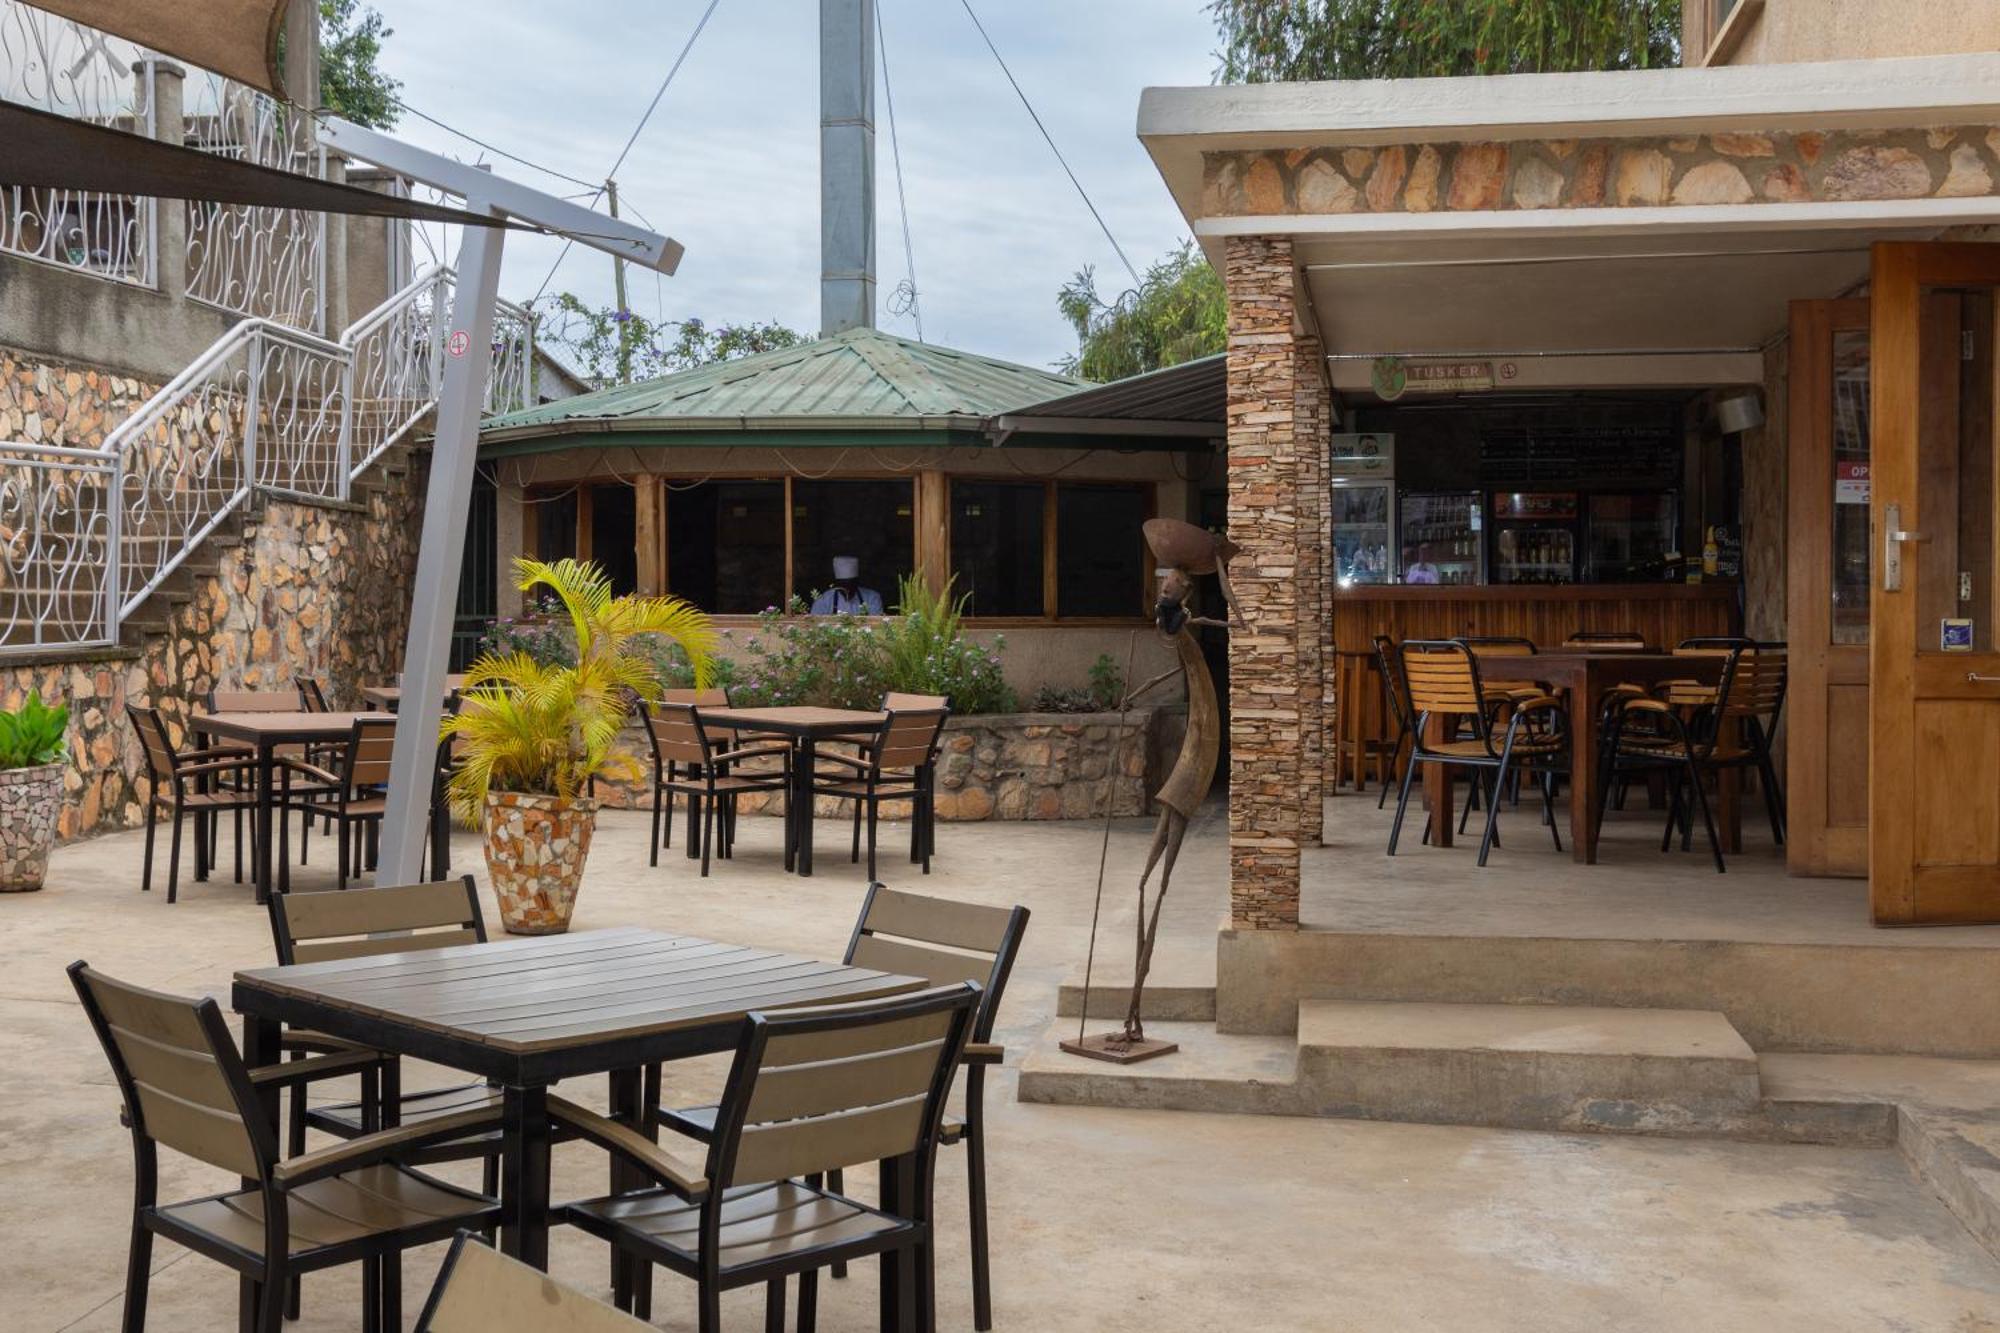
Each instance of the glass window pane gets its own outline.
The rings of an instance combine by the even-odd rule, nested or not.
[[[1866,644],[1869,640],[1871,557],[1870,528],[1870,371],[1869,334],[1860,330],[1835,333],[1833,341],[1833,518],[1831,548],[1831,641],[1836,644]]]
[[[955,480],[951,483],[950,540],[954,595],[970,594],[968,614],[983,616],[1039,616],[1044,614],[1043,582],[1044,488],[1041,482],[995,482]]]
[[[793,481],[793,592],[822,610],[892,609],[897,601],[899,580],[914,570],[913,481],[906,479]],[[863,607],[853,607],[845,594],[832,598],[819,597],[836,582],[835,561],[844,558],[854,559],[857,572],[854,578]]]
[[[575,557],[579,500],[579,490],[572,486],[560,492],[530,497],[531,519],[534,525],[536,559],[548,562]]]
[[[784,487],[782,481],[718,481],[685,485],[667,484],[668,590],[707,612],[751,615],[778,604],[784,599]]]
[[[1989,287],[1925,290],[1919,308],[1918,513],[1902,517],[1927,535],[1926,542],[1904,546],[1906,581],[1913,565],[1918,619],[1917,645],[1922,652],[1988,652],[1995,643],[1995,296]]]
[[[1057,493],[1057,616],[1066,617],[1145,615],[1149,598],[1146,552],[1142,526],[1149,515],[1149,497],[1144,487],[1122,486],[1059,485]]]
[[[591,558],[609,576],[614,593],[622,595],[636,591],[637,581],[636,532],[636,492],[631,484],[616,483],[592,486]]]

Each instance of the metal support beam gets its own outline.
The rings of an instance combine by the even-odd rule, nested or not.
[[[875,326],[876,296],[874,117],[875,0],[820,0],[822,300],[821,335]]]

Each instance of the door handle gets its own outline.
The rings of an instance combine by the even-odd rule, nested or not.
[[[1895,592],[1903,589],[1903,544],[1929,541],[1929,534],[1902,529],[1899,503],[1890,503],[1884,507],[1884,546],[1882,564],[1882,586],[1884,591]]]
[[[1981,683],[2000,684],[2000,676],[1986,675],[1976,672],[1968,671],[1965,678],[1967,683]]]

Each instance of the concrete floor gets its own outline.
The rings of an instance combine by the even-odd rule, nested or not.
[[[998,1326],[1003,1329],[1865,1329],[2000,1330],[2000,1269],[1891,1151],[1577,1137],[1372,1123],[1072,1109],[1015,1104],[1010,1070],[993,1086],[992,1151]],[[9,1076],[0,1087],[0,1322],[8,1330],[115,1329],[129,1204],[129,1153],[107,1068],[70,996],[60,967],[78,956],[132,981],[184,992],[223,991],[233,969],[269,962],[268,927],[245,889],[225,881],[186,887],[176,907],[137,892],[139,840],[125,834],[62,849],[42,894],[0,897],[0,928],[12,943],[0,988],[0,1046]],[[738,858],[703,882],[676,851],[648,869],[643,817],[609,814],[593,851],[576,927],[641,924],[831,956],[844,943],[862,887],[862,875],[833,852],[845,831],[823,822],[820,875],[804,881],[780,873],[777,823],[746,818]],[[1101,829],[1073,825],[946,826],[935,874],[924,880],[892,857],[884,876],[897,885],[988,902],[1024,901],[1035,914],[1001,1022],[1011,1064],[1051,1018],[1057,986],[1085,952]],[[1508,848],[1479,879],[1466,849],[1383,860],[1373,836],[1308,858],[1314,883],[1336,865],[1362,882],[1430,862],[1464,868],[1466,889],[1513,893],[1558,864],[1550,854]],[[236,1287],[217,1266],[163,1244],[156,1252],[152,1329],[209,1331],[230,1325]],[[1220,822],[1211,816],[1192,835],[1169,904],[1170,932],[1184,942],[1212,936],[1222,903]],[[942,1326],[969,1328],[961,1167],[949,1151],[940,1166]],[[1103,938],[1113,954],[1129,946],[1130,896],[1150,824],[1127,821],[1113,835]],[[358,1278],[346,1271],[307,1281],[304,1330],[354,1328]],[[872,1274],[822,1286],[822,1328],[872,1328]],[[558,1232],[552,1254],[557,1274],[597,1290],[606,1270],[596,1242]],[[556,1197],[601,1190],[602,1156],[574,1145],[557,1151]],[[222,1187],[213,1171],[180,1161],[163,1172],[163,1195]],[[661,1277],[660,1324],[689,1329],[693,1304],[672,1277]],[[440,1255],[430,1250],[407,1261],[406,1312],[412,1319]],[[695,1100],[715,1086],[717,1061],[673,1070],[673,1091]],[[1713,877],[1687,859],[1675,890],[1708,893]],[[754,1327],[760,1309],[748,1295],[726,1306],[731,1326]],[[599,1101],[595,1080],[564,1092]],[[299,887],[326,882],[317,864]]]

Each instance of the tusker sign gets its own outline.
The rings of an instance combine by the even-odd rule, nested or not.
[[[1394,356],[1378,358],[1373,364],[1371,375],[1372,386],[1376,396],[1384,401],[1395,401],[1409,392],[1424,393],[1451,393],[1490,390],[1496,386],[1494,364],[1491,360],[1407,361]]]

